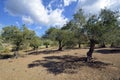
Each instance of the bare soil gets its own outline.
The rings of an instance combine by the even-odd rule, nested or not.
[[[0,80],[120,80],[120,49],[112,49],[107,48],[103,48],[99,49],[95,49],[93,56],[93,61],[89,63],[84,62],[86,54],[88,50],[89,49],[70,49],[62,51],[57,51],[54,49],[50,49],[44,50],[44,49],[37,51],[39,52],[30,51],[26,53],[29,54],[24,56],[16,59],[17,58],[0,59]]]

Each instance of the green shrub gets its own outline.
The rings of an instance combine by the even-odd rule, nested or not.
[[[1,53],[10,53],[10,49],[6,48],[2,50]]]
[[[2,51],[3,50],[3,46],[0,45],[0,51]]]

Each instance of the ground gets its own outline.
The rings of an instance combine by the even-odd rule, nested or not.
[[[116,49],[102,48],[103,49],[95,49],[93,56],[93,60],[91,63],[87,63],[84,61],[85,59],[86,54],[88,50],[89,49],[70,49],[62,51],[57,51],[53,49],[42,50],[42,49],[37,52],[37,53],[33,51],[27,52],[26,52],[28,55],[23,56],[16,59],[15,58],[1,59],[0,60],[0,80],[120,80],[120,51]]]

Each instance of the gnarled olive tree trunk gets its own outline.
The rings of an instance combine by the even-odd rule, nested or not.
[[[19,54],[20,46],[22,42],[21,40],[16,43],[16,48],[14,53],[14,57],[17,58],[18,58]]]
[[[91,61],[93,52],[94,50],[95,44],[95,40],[94,39],[90,39],[90,47],[88,52],[87,53],[87,60],[85,61],[90,62]]]
[[[62,45],[62,41],[58,41],[59,45],[59,46],[58,50],[61,51],[62,51],[63,46]]]
[[[58,41],[59,45],[58,43],[59,46],[58,51],[62,51],[62,50],[65,45],[63,42],[64,41]]]

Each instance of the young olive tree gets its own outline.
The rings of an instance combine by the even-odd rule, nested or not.
[[[5,41],[13,44],[14,46],[15,44],[15,56],[18,56],[18,51],[19,51],[21,46],[25,43],[31,41],[29,40],[33,40],[32,39],[35,34],[34,31],[29,30],[27,27],[23,26],[22,29],[17,28],[19,27],[13,26],[8,26],[3,28],[2,36]]]
[[[71,31],[58,29],[59,28],[50,28],[49,30],[48,28],[48,32],[47,30],[45,36],[54,41],[57,41],[58,42],[58,46],[59,46],[58,50],[61,51],[66,44],[68,40],[69,41],[71,38],[72,40],[73,34]]]
[[[43,46],[44,44],[47,49],[48,47],[51,43],[51,40],[47,39],[44,39],[43,42]]]
[[[34,48],[32,49],[35,50],[39,48],[39,47],[42,43],[41,39],[37,36],[34,36],[33,39],[30,40],[30,46]]]

